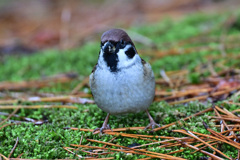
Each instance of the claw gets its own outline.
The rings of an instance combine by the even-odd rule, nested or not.
[[[93,133],[99,130],[102,135],[104,131],[105,130],[111,129],[112,130],[110,126],[108,125],[104,126],[100,127],[102,128],[98,128],[94,129]]]
[[[94,129],[93,133],[99,130],[101,135],[102,133],[103,135],[103,131],[106,130],[111,129],[112,130],[109,124],[106,123],[108,123],[109,115],[108,113],[107,117],[106,117],[104,122],[101,128],[98,128]]]
[[[151,127],[152,130],[155,129],[156,126],[159,127],[161,126],[154,121],[153,121],[151,122],[146,126],[144,130],[145,130]]]
[[[150,122],[145,128],[144,130],[145,130],[151,127],[152,131],[153,131],[153,130],[156,126],[159,127],[161,126],[155,122],[149,113],[147,109],[146,111],[147,112]]]

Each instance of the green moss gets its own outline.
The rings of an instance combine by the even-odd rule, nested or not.
[[[5,57],[4,63],[0,64],[0,72],[2,76],[0,78],[1,81],[17,81],[25,79],[36,79],[42,76],[50,76],[54,74],[68,72],[73,72],[77,73],[81,75],[87,75],[91,72],[93,67],[96,63],[98,56],[98,52],[99,48],[96,46],[100,46],[96,43],[89,43],[80,48],[65,51],[49,50],[39,53],[24,57]]]

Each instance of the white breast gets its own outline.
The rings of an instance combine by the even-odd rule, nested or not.
[[[153,100],[155,91],[155,82],[153,73],[149,64],[142,65],[142,63],[137,63],[128,68],[122,70],[117,72],[111,72],[98,66],[94,73],[90,75],[90,85],[92,93],[94,97],[95,102],[102,110],[111,114],[120,114],[132,112],[137,112],[146,110],[149,107]],[[137,55],[139,58],[141,60],[139,56]],[[145,71],[148,70],[148,72]]]

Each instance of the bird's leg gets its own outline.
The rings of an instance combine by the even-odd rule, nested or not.
[[[100,130],[101,135],[102,134],[104,130],[111,129],[111,127],[107,124],[109,119],[110,114],[108,113],[101,128],[98,128],[94,129],[93,133],[94,131],[95,133],[95,131]]]
[[[145,128],[144,130],[145,130],[151,127],[152,129],[152,131],[155,127],[156,126],[160,127],[160,125],[155,122],[151,116],[148,110],[146,110],[146,112],[149,118],[150,122]]]

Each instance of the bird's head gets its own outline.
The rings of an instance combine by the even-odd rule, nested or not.
[[[101,48],[99,58],[99,64],[101,67],[105,67],[109,69],[112,72],[117,72],[122,69],[127,68],[135,64],[136,63],[141,62],[141,59],[138,54],[132,41],[128,35],[124,30],[120,29],[111,29],[105,32],[104,32],[101,38]]]

